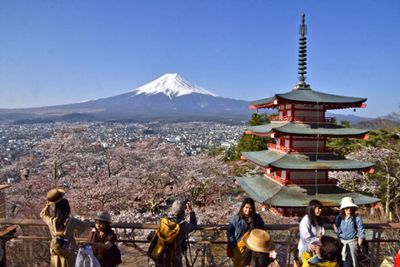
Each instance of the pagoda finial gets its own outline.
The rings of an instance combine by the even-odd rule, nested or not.
[[[307,27],[305,23],[305,15],[303,12],[302,17],[302,22],[300,26],[299,50],[298,71],[299,77],[298,75],[299,82],[296,84],[294,89],[310,89],[310,87],[305,81],[306,77],[305,75],[307,72],[307,57],[306,59],[307,53],[307,41],[306,39]]]

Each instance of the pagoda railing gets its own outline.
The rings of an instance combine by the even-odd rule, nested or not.
[[[291,147],[287,147],[272,143],[268,143],[267,146],[268,148],[277,150],[285,152],[304,153],[312,153],[317,152],[316,148],[314,147],[297,147],[299,148]],[[333,151],[332,149],[321,147],[319,147],[318,150],[319,153],[332,153]]]
[[[304,122],[315,122],[328,123],[332,123],[336,120],[335,119],[334,117],[323,117],[323,118],[315,116],[287,116],[273,115],[275,116],[270,116],[270,120],[273,121],[285,121]]]
[[[271,149],[277,150],[285,152],[290,152],[290,148],[289,147],[281,146],[277,144],[272,143],[268,143],[267,146],[270,150]]]
[[[4,249],[6,261],[9,266],[45,266],[49,259],[49,244],[50,238],[47,227],[42,221],[29,219],[0,219],[0,225],[12,231],[5,235],[0,235]],[[185,266],[232,266],[229,258],[225,254],[227,225],[199,225],[196,230],[189,238],[189,248],[186,257],[189,264]],[[125,223],[116,223],[112,225],[116,232],[121,250],[124,262],[119,266],[154,266],[152,262],[147,258],[146,253],[149,241],[145,238],[149,232],[157,228],[157,224]],[[400,223],[387,224],[364,224],[367,231],[368,254],[361,257],[360,266],[379,266],[383,258],[383,254],[393,256],[398,246],[400,231]],[[295,255],[298,241],[298,224],[268,224],[264,227],[272,236],[281,266],[291,266]],[[330,223],[324,226],[328,229],[327,233],[333,235]],[[82,237],[77,239],[81,241],[86,240]]]
[[[273,173],[264,173],[265,176],[269,178],[274,180],[283,185],[292,185],[297,184],[295,185],[315,184],[315,178],[309,179],[296,179],[295,181],[288,179],[282,177],[276,174],[276,172],[271,172]],[[326,185],[335,184],[338,183],[334,180],[322,179],[318,179],[318,184],[321,185]]]
[[[274,180],[283,185],[286,185],[290,183],[290,181],[289,180],[278,175],[274,172],[270,173],[265,173],[264,175],[269,178]]]

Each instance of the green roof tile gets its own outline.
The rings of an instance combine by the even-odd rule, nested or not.
[[[281,169],[298,170],[358,170],[373,167],[373,163],[345,159],[344,157],[331,154],[323,154],[315,155],[291,154],[287,154],[270,150],[262,150],[264,151],[248,152],[242,152],[242,155],[247,159],[261,166],[265,167],[269,166]]]
[[[305,90],[293,90],[289,92],[280,94],[275,94],[275,96],[254,101],[251,102],[250,105],[258,106],[267,104],[272,102],[276,99],[280,99],[297,102],[315,103],[324,104],[324,103],[329,104],[360,104],[366,101],[368,99],[364,98],[352,97],[337,95],[329,94],[309,89]]]
[[[326,206],[340,206],[341,199],[348,196],[352,197],[355,203],[359,205],[371,204],[380,201],[380,199],[363,195],[355,192],[351,192],[333,185],[321,185],[317,186],[317,191],[315,185],[308,185],[304,186],[298,185],[291,185],[283,186],[274,181],[273,180],[263,176],[257,176],[253,177],[235,177],[247,194],[258,202],[268,204],[275,207],[306,207],[311,199],[318,199]]]
[[[316,136],[314,135],[329,136],[358,136],[367,134],[368,130],[359,129],[351,128],[346,128],[339,125],[324,123],[320,124],[314,123],[295,123],[291,122],[279,123],[272,123],[256,126],[251,126],[246,129],[257,134],[264,134],[272,132],[276,132],[284,134],[293,135],[309,135]]]
[[[264,104],[273,102],[276,98],[276,96],[271,97],[258,100],[253,101],[249,104],[251,105],[255,105],[256,106]]]

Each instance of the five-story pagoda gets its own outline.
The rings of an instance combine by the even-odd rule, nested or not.
[[[366,98],[351,97],[328,94],[310,89],[310,85],[306,83],[306,32],[305,15],[303,14],[300,30],[298,74],[300,80],[290,92],[280,94],[276,94],[272,97],[252,102],[250,108],[255,109],[270,108],[278,110],[278,116],[272,116],[270,123],[258,126],[249,127],[245,133],[261,136],[270,136],[275,138],[276,144],[269,143],[267,150],[252,152],[242,152],[242,157],[260,166],[264,172],[264,176],[246,177],[236,177],[242,188],[258,202],[270,205],[283,215],[289,215],[298,208],[304,208],[311,199],[318,199],[326,206],[339,206],[342,197],[351,196],[357,205],[376,203],[379,199],[352,192],[347,191],[336,186],[336,181],[328,179],[328,171],[354,171],[371,172],[374,164],[352,160],[336,155],[326,145],[327,137],[345,138],[366,138],[368,131],[359,129],[347,128],[337,125],[333,119],[325,116],[327,111],[332,109],[359,108],[365,107]]]

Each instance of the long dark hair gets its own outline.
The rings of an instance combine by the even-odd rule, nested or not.
[[[56,230],[63,230],[65,221],[67,220],[70,215],[70,208],[69,203],[67,199],[62,199],[56,203],[55,206],[55,222]]]
[[[105,231],[105,234],[110,234],[108,233],[112,232],[112,230],[110,222],[97,220],[100,222],[105,224],[106,225],[105,229],[104,233]],[[99,232],[95,226],[95,229],[97,233]]]
[[[255,252],[246,247],[243,256],[241,267],[249,266],[254,267],[264,267],[273,261],[269,258],[269,253]]]
[[[316,216],[315,214],[315,210],[317,207],[322,208],[322,203],[318,200],[314,199],[310,201],[307,207],[307,214],[311,225],[316,226],[322,226],[323,224],[321,219],[320,216]]]
[[[353,228],[354,228],[356,232],[358,228],[356,220],[357,215],[355,211],[356,211],[356,208],[354,207],[350,207],[350,212],[351,210],[350,217],[353,223]],[[339,222],[339,226],[341,221],[346,219],[345,209],[341,209],[339,212],[340,219]]]
[[[354,207],[350,207],[351,213],[350,217],[354,218],[353,219],[357,216],[355,210],[356,212],[356,208]],[[345,219],[346,214],[345,213],[345,209],[341,209],[339,212],[339,216],[343,219]]]
[[[248,204],[251,206],[252,210],[250,214],[250,225],[249,230],[251,230],[256,227],[257,222],[256,220],[256,216],[255,203],[253,199],[251,198],[245,198],[242,203],[239,211],[238,214],[239,217],[244,218],[243,209],[246,204]]]

